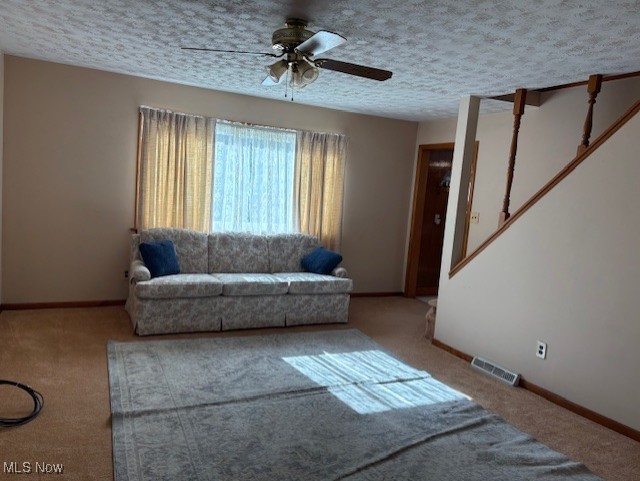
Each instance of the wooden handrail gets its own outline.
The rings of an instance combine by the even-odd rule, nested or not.
[[[593,113],[594,105],[596,102],[596,98],[601,89],[602,79],[602,75],[596,74],[589,77],[587,91],[589,95],[588,105],[589,105],[583,129],[583,135],[581,144],[577,147],[577,154],[579,154],[585,150],[589,145],[589,139],[591,135],[593,119]]]
[[[584,81],[581,81],[558,85],[549,87],[539,88],[536,90],[542,93],[571,88],[579,86],[583,86],[588,84],[588,80]],[[603,76],[603,82],[620,80],[630,78],[636,77],[640,76],[640,71],[631,72],[620,74]]]
[[[565,178],[577,167],[632,118],[640,111],[640,99],[634,105],[617,120],[590,144],[588,148],[579,154],[524,204],[501,226],[482,243],[470,254],[453,267],[449,273],[449,279],[456,274],[476,257],[494,241],[505,231],[519,218]]]
[[[514,121],[512,139],[509,156],[507,175],[506,190],[501,213],[499,219],[499,226],[503,224],[510,216],[509,209],[511,189],[512,189],[518,138],[521,120],[524,113],[527,90],[525,89],[517,89],[515,94],[513,111],[514,117]]]
[[[529,89],[527,97],[526,104],[530,106],[535,106],[539,107],[544,103],[541,94],[558,90],[562,90],[575,87],[588,85],[588,80],[585,80],[547,87],[537,88],[535,90]],[[626,73],[604,76],[603,75],[602,82],[615,81],[629,78],[640,77],[640,71],[635,71]],[[504,94],[491,97],[488,99],[510,102],[514,102],[514,94]]]

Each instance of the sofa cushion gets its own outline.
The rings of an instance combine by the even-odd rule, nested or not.
[[[269,252],[269,271],[273,273],[282,272],[302,272],[301,261],[304,256],[320,245],[315,237],[303,234],[280,234],[268,236]]]
[[[284,282],[288,283],[289,287],[288,290],[289,294],[328,294],[347,293],[352,290],[352,280],[348,279],[331,276],[305,272],[292,272],[290,273],[277,273],[273,275]]]
[[[140,242],[151,243],[166,240],[171,240],[174,244],[179,264],[181,273],[207,273],[208,261],[208,245],[207,234],[183,229],[163,228],[155,228],[140,232]]]
[[[152,278],[176,274],[180,273],[180,266],[177,259],[173,242],[169,240],[149,243],[141,243],[139,249],[145,265],[148,269]]]
[[[342,256],[338,253],[326,249],[322,247],[318,247],[303,257],[301,261],[301,267],[306,271],[318,274],[328,275],[339,265],[342,260]]]
[[[164,299],[185,298],[208,297],[219,296],[222,292],[223,283],[215,277],[208,274],[177,274],[169,276],[155,278],[148,281],[138,282],[135,287],[135,293],[139,298],[156,299]]]
[[[139,250],[140,238],[140,234],[132,234],[130,246],[130,260],[132,261],[137,260],[142,260]]]
[[[223,283],[222,294],[225,296],[244,296],[267,295],[279,295],[286,294],[288,289],[288,285],[286,281],[279,279],[272,274],[250,273],[218,273],[211,275],[218,279]]]
[[[213,273],[269,273],[268,245],[266,236],[241,233],[213,233],[208,235],[208,272]]]

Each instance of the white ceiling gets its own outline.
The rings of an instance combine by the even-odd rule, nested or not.
[[[296,93],[295,102],[367,114],[411,120],[422,120],[456,116],[459,98],[470,94],[490,96],[512,92],[518,87],[537,88],[586,79],[592,73],[614,74],[640,70],[640,1],[618,0],[597,1],[591,0],[348,0],[327,1],[257,0],[2,0],[0,4],[0,49],[5,53],[262,97],[284,100],[284,87],[261,87],[270,58],[262,57],[182,51],[180,46],[269,51],[272,31],[283,26],[286,16],[308,18],[310,31],[331,30],[346,36],[349,42],[321,56],[394,71],[392,80],[378,82],[323,70],[315,83]]]

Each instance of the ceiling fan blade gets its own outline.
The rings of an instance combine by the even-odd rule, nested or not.
[[[371,79],[381,81],[387,80],[392,77],[392,72],[390,71],[344,62],[331,59],[319,59],[314,61],[317,67]]]
[[[227,50],[215,49],[205,48],[185,47],[181,47],[182,50],[203,51],[213,52],[226,53],[248,54],[255,55],[267,56],[272,57],[278,57],[282,55],[278,55],[271,53],[257,52],[247,51]]]
[[[311,56],[323,53],[346,42],[346,38],[338,34],[327,31],[319,31],[296,47],[296,51],[308,56]]]

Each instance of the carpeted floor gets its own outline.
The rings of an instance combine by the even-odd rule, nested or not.
[[[45,408],[37,420],[22,427],[0,430],[0,479],[13,479],[15,475],[3,473],[3,462],[60,463],[64,464],[64,474],[56,479],[82,480],[113,479],[110,412],[106,349],[108,340],[127,341],[144,340],[132,334],[127,314],[119,307],[25,311],[5,311],[0,314],[0,378],[17,380],[36,387],[45,396]],[[348,325],[244,331],[184,336],[161,336],[160,339],[218,336],[235,336],[345,328],[357,328],[415,368],[427,370],[436,378],[472,397],[477,402],[550,447],[588,466],[591,471],[607,480],[629,481],[640,479],[640,444],[561,408],[523,389],[514,389],[473,370],[464,362],[432,346],[422,338],[424,319],[428,306],[418,301],[401,298],[353,298],[351,305],[351,321]],[[29,410],[28,396],[0,386],[0,416]]]

